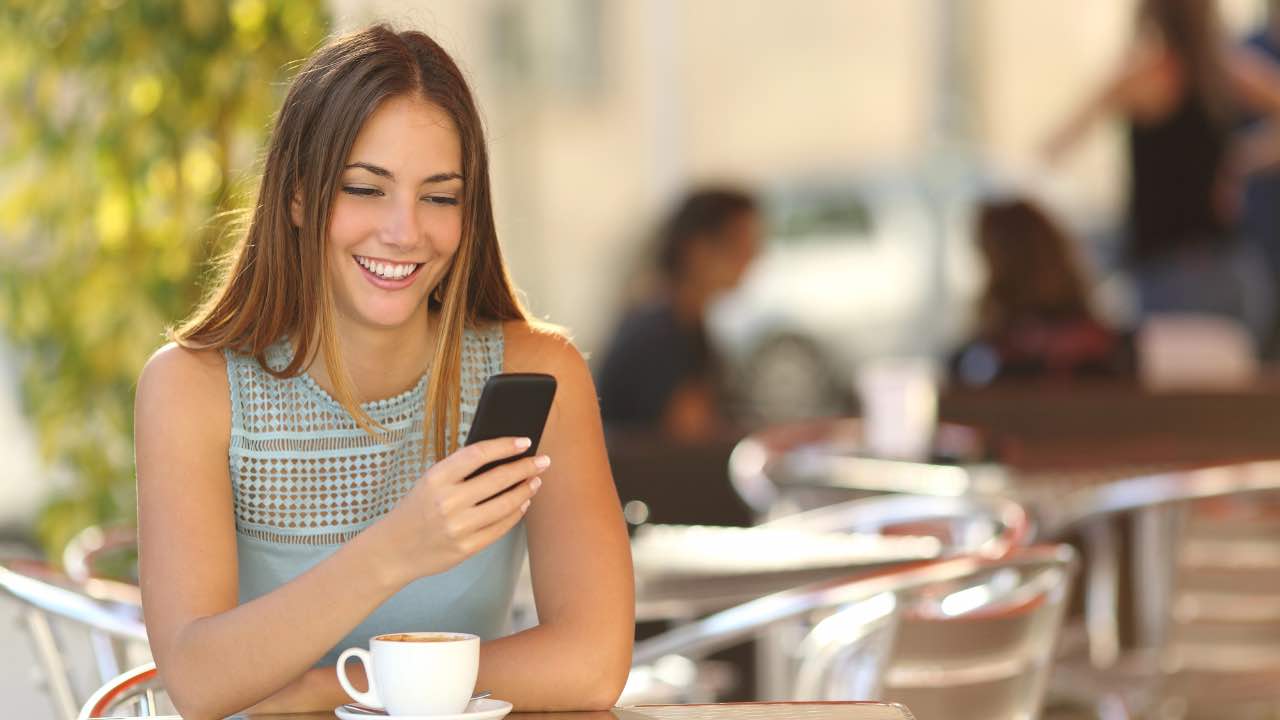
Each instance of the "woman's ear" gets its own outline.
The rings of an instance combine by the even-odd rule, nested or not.
[[[303,224],[302,220],[303,216],[303,212],[302,199],[300,191],[295,191],[290,202],[290,213],[291,219],[295,227],[301,228]]]

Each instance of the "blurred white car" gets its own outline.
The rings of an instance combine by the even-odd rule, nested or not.
[[[969,232],[974,192],[932,190],[923,177],[881,175],[864,178],[819,178],[765,191],[763,201],[770,229],[763,248],[739,287],[714,304],[707,319],[710,335],[727,367],[733,396],[745,418],[755,422],[773,422],[849,411],[854,369],[865,358],[910,356],[942,359],[966,334],[980,278]],[[957,182],[952,187],[973,187],[972,183]]]

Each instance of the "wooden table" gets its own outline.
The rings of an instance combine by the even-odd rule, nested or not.
[[[1132,476],[1132,468],[1183,467],[1280,457],[1280,390],[1271,382],[1236,391],[1151,392],[1132,384],[1095,382],[1057,385],[1045,384],[1014,384],[977,390],[954,389],[943,393],[938,412],[943,419],[979,428],[990,440],[999,461],[1020,471],[1019,483],[1055,482],[1054,473],[1078,474],[1074,481],[1106,480],[1117,472]]]
[[[708,705],[674,705],[615,708],[609,711],[532,713],[510,713],[505,720],[915,720],[910,712],[900,705],[868,702],[799,702],[795,703],[732,703]],[[330,712],[263,715],[236,715],[230,720],[332,720],[336,716]],[[182,720],[177,716],[165,716],[161,718],[148,718],[120,717],[119,720]]]

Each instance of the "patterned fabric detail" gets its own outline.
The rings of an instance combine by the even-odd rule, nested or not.
[[[254,358],[227,352],[227,371],[231,392],[232,420],[229,464],[237,529],[243,535],[275,543],[331,546],[348,540],[391,509],[436,459],[435,447],[429,447],[424,461],[422,451],[427,375],[423,376],[413,388],[393,397],[363,404],[362,408],[387,431],[370,435],[358,427],[354,418],[308,374],[280,380],[267,373]],[[500,323],[464,332],[462,352],[461,411],[457,441],[460,445],[469,430],[481,389],[489,376],[502,370],[503,340]],[[267,349],[267,365],[278,370],[288,365],[293,349],[286,339]]]

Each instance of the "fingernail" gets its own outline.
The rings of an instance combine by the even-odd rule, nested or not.
[[[532,479],[530,485],[532,490],[536,492],[542,485],[542,480],[539,476]]]
[[[547,468],[551,462],[550,457],[545,455],[541,455],[536,457],[534,461],[535,464],[538,468],[543,469]]]
[[[517,450],[522,450],[526,449],[531,446],[531,439],[526,437],[522,437],[515,440],[515,446]]]
[[[531,502],[530,500],[526,500],[521,506],[520,509],[522,513],[526,512],[529,507]]]

